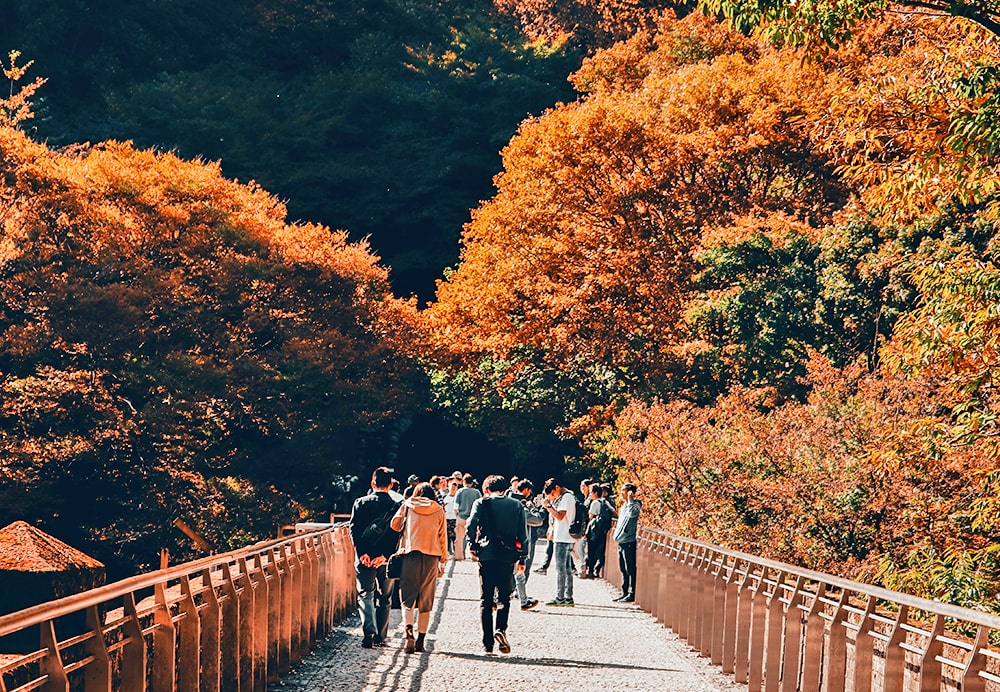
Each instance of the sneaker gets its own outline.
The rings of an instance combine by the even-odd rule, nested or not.
[[[492,646],[486,646],[485,645],[484,650],[485,655],[490,656],[494,655],[494,651]]]
[[[425,652],[424,641],[424,634],[419,634],[415,642],[414,651],[417,652]]]
[[[370,649],[373,648],[375,636],[374,635],[368,634],[364,634],[361,646],[366,649]]]
[[[548,570],[544,567],[540,567],[534,570],[535,574],[546,575]]]
[[[545,603],[546,606],[559,606],[563,603],[561,599],[553,599]]]
[[[413,634],[412,628],[409,626],[407,626],[405,632],[405,640],[404,649],[405,653],[414,653],[415,649],[415,640]]]
[[[511,650],[509,642],[506,637],[505,632],[501,631],[497,631],[494,636],[499,648],[500,653],[509,654]]]
[[[573,599],[563,599],[559,601],[557,605],[561,607],[575,607],[575,603]]]
[[[619,602],[627,603],[631,603],[635,601],[635,599],[633,595],[629,595],[619,600],[621,601]]]
[[[381,637],[376,634],[373,639],[373,646],[381,648],[386,646],[387,642]]]
[[[524,611],[532,609],[539,605],[539,601],[536,599],[532,599],[530,598],[525,601],[521,603],[521,610]]]

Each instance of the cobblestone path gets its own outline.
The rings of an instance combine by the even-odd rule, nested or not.
[[[487,655],[482,648],[479,614],[479,590],[477,562],[449,562],[444,578],[438,581],[437,598],[424,653],[404,654],[401,617],[399,609],[391,612],[389,644],[386,648],[362,649],[359,621],[356,616],[340,626],[279,683],[278,689],[290,692],[370,692],[378,690],[476,692],[498,690],[506,692],[594,692],[606,690],[640,690],[654,692],[744,692],[748,689],[702,659],[682,640],[632,604],[618,604],[610,600],[620,592],[602,580],[574,580],[575,608],[539,606],[533,610],[522,612],[514,598],[508,631],[512,653]],[[544,603],[555,595],[554,569],[546,575],[530,574],[528,593]]]

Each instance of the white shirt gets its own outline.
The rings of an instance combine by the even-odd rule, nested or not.
[[[566,510],[564,518],[559,520],[550,514],[550,517],[553,521],[552,532],[553,542],[562,543],[574,543],[576,539],[569,535],[569,528],[575,517],[575,497],[570,491],[566,491],[551,505],[554,511]]]
[[[445,514],[446,520],[453,520],[457,519],[457,514],[455,508],[455,495],[448,494],[443,497],[443,505],[445,509]]]

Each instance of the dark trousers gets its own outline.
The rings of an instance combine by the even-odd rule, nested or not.
[[[618,553],[620,570],[622,574],[622,594],[634,597],[636,585],[636,566],[637,542],[630,542],[618,544]]]
[[[513,562],[498,560],[479,561],[479,568],[481,587],[481,615],[483,634],[483,643],[488,648],[492,648],[494,639],[494,631],[506,631],[508,623],[511,593],[514,589],[513,576]],[[495,628],[493,618],[493,605],[497,605]]]
[[[547,543],[545,557],[543,563],[539,568],[547,569],[551,562],[553,555],[554,541],[548,539]]]
[[[587,537],[587,558],[586,563],[588,571],[592,577],[598,575],[603,568],[605,559],[607,532],[601,532],[600,534]]]

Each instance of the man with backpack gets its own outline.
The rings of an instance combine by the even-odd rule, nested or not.
[[[478,558],[481,587],[481,617],[484,647],[487,654],[493,653],[494,642],[498,645],[500,653],[510,653],[510,644],[506,634],[509,617],[511,595],[514,589],[515,568],[519,574],[524,572],[527,553],[527,535],[524,511],[520,502],[504,494],[509,485],[502,475],[490,475],[483,483],[485,495],[474,502],[467,524],[470,551]],[[494,605],[496,609],[496,621],[494,624]]]
[[[577,517],[577,501],[574,495],[558,483],[554,478],[549,478],[543,486],[544,499],[542,506],[549,514],[551,525],[551,540],[554,546],[553,561],[556,571],[556,596],[545,605],[571,607],[575,605],[573,598],[573,569],[572,554],[575,538],[572,534],[571,528],[582,536],[583,532],[582,526]]]
[[[392,470],[385,467],[377,467],[373,473],[371,482],[372,492],[354,501],[350,523],[350,531],[356,554],[355,568],[357,583],[358,602],[363,632],[362,648],[384,645],[387,634],[393,580],[388,578],[386,565],[389,557],[396,552],[400,534],[393,530],[389,523],[400,504],[388,494],[392,481]]]
[[[612,523],[613,509],[605,498],[605,485],[595,483],[590,485],[590,492],[588,514],[589,518],[586,537],[587,549],[586,567],[581,578],[586,579],[592,579],[600,576],[604,566],[606,547],[606,539]]]

